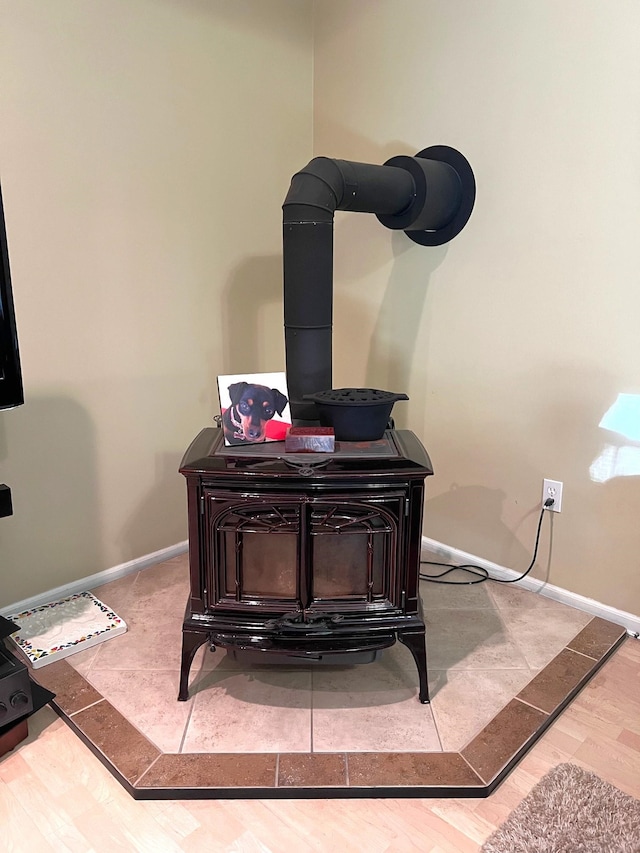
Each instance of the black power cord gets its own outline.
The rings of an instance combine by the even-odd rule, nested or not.
[[[436,575],[419,574],[419,580],[447,585],[474,585],[490,580],[497,583],[514,583],[521,580],[528,575],[534,566],[538,551],[541,528],[544,514],[554,503],[554,498],[548,498],[544,503],[538,522],[533,555],[529,567],[520,575],[512,579],[500,579],[491,577],[486,568],[472,564],[451,565],[447,563],[432,561],[419,561],[425,565],[432,565],[446,567],[446,571]],[[454,571],[462,571],[474,576],[476,580],[452,580],[446,581],[440,579]]]

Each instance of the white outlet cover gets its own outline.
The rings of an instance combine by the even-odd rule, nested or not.
[[[546,509],[555,512],[561,512],[563,493],[563,482],[549,479],[543,479],[542,503],[543,507],[545,502],[551,496],[554,500],[554,504]]]

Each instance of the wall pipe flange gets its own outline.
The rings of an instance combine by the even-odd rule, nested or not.
[[[425,246],[437,246],[448,242],[460,233],[470,218],[475,203],[476,187],[474,175],[468,160],[458,151],[448,146],[438,145],[421,150],[414,156],[394,156],[383,165],[401,168],[411,173],[415,188],[415,195],[410,205],[399,213],[388,215],[376,214],[378,219],[385,227],[395,230],[403,230],[411,240]]]

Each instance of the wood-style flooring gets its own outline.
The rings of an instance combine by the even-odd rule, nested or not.
[[[497,790],[488,799],[411,799],[134,801],[84,745],[48,707],[30,719],[30,737],[0,761],[0,850],[24,853],[107,851],[173,851],[253,853],[323,851],[382,853],[386,851],[419,851],[423,853],[473,853],[549,769],[567,760],[590,770],[628,793],[640,798],[640,641],[629,639],[624,643]]]

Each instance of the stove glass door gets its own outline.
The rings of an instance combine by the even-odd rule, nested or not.
[[[299,583],[300,501],[255,503],[247,501],[241,505],[236,502],[218,515],[213,522],[215,535],[213,539],[217,547],[217,558],[214,562],[215,590],[215,605],[254,605],[267,601],[284,603],[287,609],[299,609],[300,599]]]
[[[310,514],[310,552],[311,606],[321,609],[380,609],[393,608],[398,605],[397,574],[397,553],[404,495],[392,495],[379,500],[342,497],[334,502],[313,502]]]

